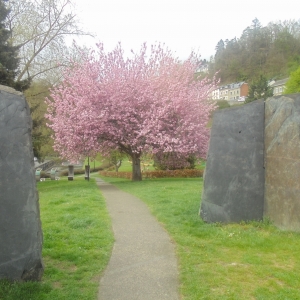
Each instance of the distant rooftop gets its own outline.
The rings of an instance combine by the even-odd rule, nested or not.
[[[286,78],[284,79],[278,80],[271,84],[270,86],[273,87],[284,85],[285,85],[285,84],[288,80],[290,78]]]
[[[219,87],[219,89],[236,89],[241,87],[245,82],[244,81],[242,82],[233,83],[225,85]]]

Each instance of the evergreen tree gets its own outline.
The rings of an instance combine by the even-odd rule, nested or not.
[[[210,62],[209,69],[211,79],[217,70],[221,85],[223,84],[240,81],[245,81],[249,82],[259,79],[260,73],[267,78],[279,79],[287,77],[290,72],[294,71],[298,68],[300,60],[300,21],[289,21],[270,23],[263,28],[258,19],[254,19],[251,25],[245,28],[240,38],[221,40],[217,43],[215,56]]]
[[[216,52],[215,57],[216,57],[221,54],[222,51],[224,51],[225,47],[224,41],[221,39],[218,43],[215,48]]]
[[[30,83],[30,79],[28,79],[16,82],[15,79],[18,73],[19,61],[18,56],[18,52],[19,48],[11,44],[9,40],[11,36],[11,31],[6,28],[5,23],[7,17],[10,11],[6,7],[5,0],[0,0],[0,84],[12,87],[19,91],[23,91],[29,87]]]
[[[251,102],[255,100],[263,99],[267,99],[269,97],[273,96],[273,92],[271,87],[268,84],[268,82],[266,78],[262,75],[260,75],[259,78],[252,83],[249,88],[249,94],[245,102],[247,103]]]

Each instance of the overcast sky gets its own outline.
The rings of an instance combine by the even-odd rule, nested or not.
[[[250,25],[256,16],[264,27],[270,22],[300,19],[300,0],[290,0],[281,1],[273,0],[239,0],[136,0],[73,0],[76,6],[75,11],[84,29],[97,35],[96,39],[84,39],[85,44],[91,46],[98,41],[103,42],[106,49],[111,50],[120,41],[128,53],[131,49],[138,50],[143,42],[150,44],[157,42],[165,43],[180,59],[186,59],[193,49],[202,55],[200,56],[207,59],[215,53],[215,47],[220,39],[230,39],[240,36],[245,28]]]

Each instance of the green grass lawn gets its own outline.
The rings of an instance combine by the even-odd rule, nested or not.
[[[38,300],[45,299],[53,300],[96,299],[99,285],[100,276],[110,257],[113,241],[110,219],[107,212],[104,199],[94,181],[86,181],[80,177],[73,181],[65,180],[38,182],[38,187],[40,199],[41,218],[44,238],[43,251],[43,258],[45,266],[45,270],[41,283],[9,284],[6,282],[0,281],[0,299],[7,300]]]
[[[182,300],[217,299],[295,300],[300,298],[300,233],[280,231],[267,222],[256,222],[226,225],[205,223],[198,217],[202,185],[202,178],[187,179],[154,179],[137,182],[121,179],[103,178],[124,190],[137,196],[146,202],[152,212],[168,231],[176,246],[179,268]],[[107,213],[104,200],[93,179],[89,182],[77,177],[72,181],[63,180],[39,182],[41,216],[44,235],[43,255],[45,264],[45,272],[41,283],[10,284],[0,281],[0,300],[43,300],[96,299],[100,276],[109,259],[113,242],[110,220]]]
[[[122,161],[121,167],[119,169],[120,172],[131,172],[132,170],[132,165],[130,161],[126,156]],[[95,168],[99,167],[103,165],[103,163],[107,162],[108,161],[104,160],[103,159],[99,154],[93,162],[90,158],[90,168],[92,172],[94,167]],[[143,161],[141,163],[141,169],[149,170],[151,171],[156,169],[153,166],[153,161],[147,161],[144,166]],[[83,167],[88,164],[88,159],[86,158],[84,162]]]
[[[132,172],[132,163],[128,160],[130,159],[126,158],[122,161],[122,164],[120,168],[119,169],[120,172]],[[141,170],[150,171],[156,170],[155,169],[153,166],[153,161],[143,163],[143,160],[141,163]]]
[[[228,300],[255,299],[259,300],[300,299],[300,234],[280,231],[267,222],[254,222],[239,224],[224,225],[218,224],[205,224],[198,215],[202,186],[202,179],[159,179],[145,180],[141,182],[133,182],[122,179],[102,178],[111,182],[121,189],[133,194],[146,202],[152,212],[165,227],[176,244],[177,253],[179,265],[182,299],[187,300],[212,299]]]
[[[130,161],[126,156],[122,161],[121,167],[120,167],[118,171],[123,172],[131,172],[132,170],[132,165]],[[99,154],[96,159],[93,161],[92,162],[90,158],[90,168],[92,172],[94,167],[95,168],[102,166],[105,161]],[[141,170],[146,171],[154,171],[155,169],[153,165],[153,161],[152,160],[148,161],[141,161]],[[200,162],[196,165],[196,169],[204,169],[205,167],[206,162],[204,160],[200,160]],[[88,164],[88,159],[86,158],[84,162],[83,167]]]

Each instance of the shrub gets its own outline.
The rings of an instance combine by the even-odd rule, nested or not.
[[[191,154],[191,155],[188,156],[184,155],[179,154],[181,153],[171,152],[168,153],[160,152],[156,153],[153,157],[154,161],[154,167],[159,170],[168,170],[189,169],[194,169],[195,167],[196,160],[195,156]]]
[[[51,175],[45,172],[46,171],[41,171],[40,176],[42,178],[51,178]]]
[[[180,170],[164,170],[148,171],[142,172],[142,174],[143,178],[147,179],[154,178],[181,178],[185,178],[202,177],[203,175],[203,170],[195,169],[184,169]],[[98,172],[101,176],[108,177],[122,178],[131,179],[132,172],[120,172],[102,171]]]
[[[143,177],[146,178],[161,178],[172,177],[176,178],[183,177],[185,178],[190,177],[202,177],[203,175],[203,170],[193,169],[183,169],[181,170],[160,170],[143,172]]]
[[[230,106],[230,105],[227,100],[218,100],[217,103],[219,109],[229,108]]]

